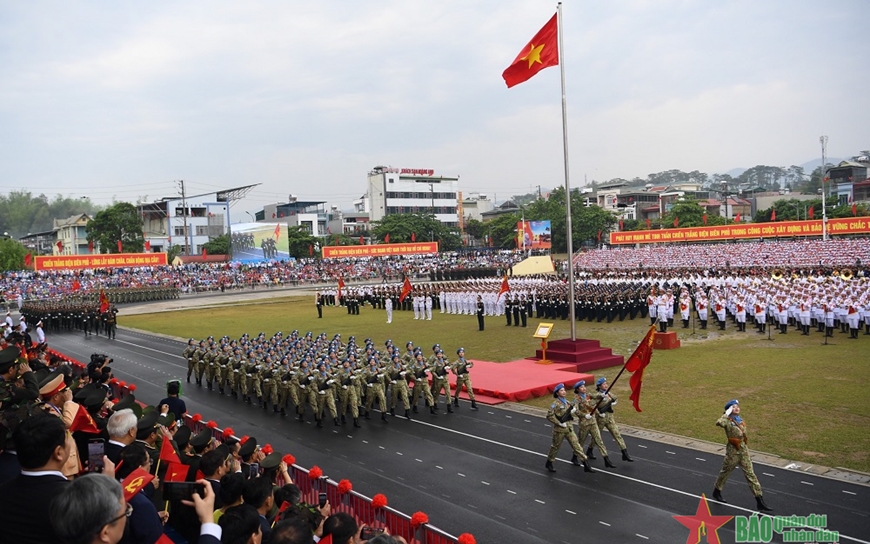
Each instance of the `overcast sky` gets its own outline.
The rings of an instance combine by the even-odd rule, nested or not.
[[[434,169],[437,175],[460,175],[461,190],[505,197],[564,183],[559,67],[546,69],[527,82],[507,90],[500,74],[556,10],[556,2],[536,0],[447,0],[176,2],[26,2],[4,0],[0,2],[0,194],[21,188],[48,195],[89,196],[95,201],[155,199],[177,193],[175,180],[184,179],[191,193],[262,183],[232,209],[234,221],[268,203],[286,201],[288,193],[348,208],[365,190],[366,173],[375,165]],[[620,1],[567,1],[563,32],[567,93],[571,184],[639,176],[670,169],[714,173],[761,164],[787,166],[820,157],[819,135],[829,135],[828,156],[849,157],[870,146],[870,111],[866,98],[870,84],[870,42],[864,29],[870,21],[870,3],[865,0],[765,1],[654,0]]]

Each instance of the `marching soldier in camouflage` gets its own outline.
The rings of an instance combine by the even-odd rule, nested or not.
[[[405,411],[404,414],[407,419],[410,419],[410,409],[409,390],[407,378],[407,371],[397,352],[394,352],[392,359],[392,365],[388,367],[387,374],[391,383],[390,410],[391,415],[395,416],[395,411],[398,401],[401,400]]]
[[[271,360],[271,357],[267,355],[265,361],[260,370],[260,379],[262,383],[262,402],[264,411],[268,409],[269,402],[271,402],[275,413],[279,412],[279,379],[278,375],[279,369]]]
[[[450,368],[450,362],[445,358],[443,350],[439,349],[435,352],[434,361],[429,365],[433,381],[432,392],[435,410],[437,411],[441,391],[444,391],[448,413],[453,413],[453,409],[451,399],[451,393],[448,375]]]
[[[365,418],[370,419],[369,413],[371,410],[375,399],[377,399],[382,413],[381,419],[387,423],[386,412],[386,400],[384,390],[383,380],[385,375],[379,366],[376,358],[373,356],[369,358],[369,363],[362,375],[364,382],[365,380],[367,390],[366,395]]]
[[[716,425],[723,428],[727,437],[726,452],[722,467],[714,486],[713,498],[720,502],[726,502],[722,496],[721,491],[735,467],[739,465],[743,471],[746,479],[756,500],[758,510],[764,512],[773,511],[764,503],[761,486],[754,472],[749,450],[745,423],[740,416],[740,408],[738,400],[734,399],[726,403],[723,415],[716,421]]]
[[[553,424],[553,434],[551,447],[548,453],[545,468],[550,472],[556,472],[553,462],[563,441],[567,439],[573,450],[574,454],[573,463],[578,466],[582,464],[585,472],[593,472],[574,432],[572,422],[572,414],[575,410],[575,406],[566,400],[566,391],[564,385],[560,383],[555,387],[553,395],[556,400],[550,405],[547,415],[547,420]]]
[[[426,405],[430,410],[431,414],[436,415],[437,411],[434,405],[434,400],[428,380],[429,369],[421,352],[417,352],[415,359],[411,365],[407,367],[409,372],[413,375],[414,385],[410,401],[412,406],[412,412],[417,413],[417,405],[420,395],[424,397]]]
[[[342,423],[346,422],[345,418],[349,407],[353,420],[354,427],[360,428],[359,421],[359,400],[357,396],[357,389],[358,375],[352,367],[350,361],[346,359],[342,364],[342,368],[336,377],[339,387],[340,412]]]
[[[588,459],[596,459],[592,454],[592,445],[596,446],[602,454],[607,468],[616,468],[610,460],[599,430],[598,424],[595,420],[597,400],[586,392],[585,380],[580,380],[574,386],[574,391],[575,395],[574,402],[576,409],[575,413],[578,417],[579,425],[578,440],[581,446],[585,443],[587,436],[591,436],[592,440],[591,444],[586,452]],[[576,464],[577,459],[574,455],[571,462]]]
[[[457,360],[451,364],[451,368],[456,378],[456,385],[453,398],[453,406],[459,407],[459,395],[464,385],[471,401],[471,409],[477,410],[473,388],[470,378],[469,369],[473,368],[473,361],[466,360],[464,347],[457,350]]]
[[[188,364],[187,377],[187,382],[190,383],[190,377],[193,372],[195,367],[195,363],[193,358],[196,347],[194,339],[190,338],[187,346],[183,352],[182,357],[186,359]]]
[[[205,368],[205,379],[208,390],[213,390],[213,383],[218,372],[218,365],[217,361],[218,353],[218,345],[211,339],[208,348],[204,356],[203,364]]]
[[[315,379],[312,383],[317,390],[317,409],[316,414],[317,418],[317,426],[322,427],[324,407],[327,407],[333,419],[335,426],[340,426],[335,401],[335,392],[333,387],[336,383],[332,376],[327,370],[327,366],[325,362],[321,362],[318,366],[318,371],[315,375]]]
[[[202,385],[202,378],[205,366],[204,359],[207,350],[205,340],[201,340],[198,345],[193,354],[194,370],[194,377],[197,385]],[[188,376],[188,382],[190,377]]]
[[[620,433],[614,417],[613,406],[617,405],[617,398],[609,392],[609,385],[605,377],[600,377],[596,382],[597,391],[593,398],[598,405],[597,412],[598,410],[597,424],[600,432],[602,428],[606,428],[611,434],[616,441],[621,451],[623,461],[633,462],[633,460],[629,455],[624,441]],[[586,454],[591,454],[592,447],[591,444]]]

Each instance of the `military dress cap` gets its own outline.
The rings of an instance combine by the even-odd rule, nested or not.
[[[563,383],[560,383],[556,385],[553,391],[553,395],[556,396],[558,395],[559,391],[564,389],[565,387]]]
[[[226,459],[230,457],[232,455],[230,450],[229,447],[224,444],[221,444],[215,448],[215,451],[218,451],[223,458]]]
[[[0,351],[0,372],[4,372],[8,371],[10,367],[14,365],[20,356],[20,350],[14,345]]]
[[[156,427],[159,414],[155,411],[151,411],[147,413],[143,413],[142,417],[138,420],[137,426],[138,430],[146,430],[153,429]]]
[[[725,405],[724,410],[726,410],[726,411],[731,407],[735,405],[739,405],[739,401],[736,399],[735,399],[728,401]]]
[[[190,444],[195,447],[203,447],[209,444],[213,438],[212,432],[210,428],[206,428],[201,431],[192,437],[189,441]]]
[[[64,376],[63,372],[59,370],[52,371],[49,376],[40,382],[39,387],[39,395],[45,398],[49,398],[63,390],[66,386],[64,380]]]
[[[175,414],[171,412],[159,415],[157,421],[161,425],[170,428],[175,424],[176,420]]]
[[[191,438],[191,431],[189,427],[185,426],[180,426],[176,433],[173,435],[173,439],[178,447],[183,450],[188,444]]]
[[[99,388],[98,384],[93,383],[89,383],[82,387],[77,391],[75,392],[73,397],[76,402],[83,403],[84,399],[93,391]]]
[[[265,469],[270,469],[278,467],[282,460],[282,456],[279,452],[274,452],[264,457],[264,458],[260,463],[261,467]]]
[[[96,407],[101,406],[105,402],[106,396],[106,392],[105,388],[100,387],[96,387],[87,393],[82,402],[86,407]]]
[[[257,447],[257,440],[253,437],[249,437],[239,449],[239,455],[242,457],[247,457],[253,454]]]
[[[607,382],[607,380],[605,377],[601,377],[597,379],[596,384],[598,386],[599,386]]]
[[[122,398],[112,407],[112,411],[116,412],[124,409],[131,408],[135,403],[135,395],[131,393],[126,395]]]
[[[580,380],[574,384],[574,389],[575,391],[581,387],[581,386],[585,386],[585,380]]]

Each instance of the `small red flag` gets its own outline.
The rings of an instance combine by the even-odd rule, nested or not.
[[[345,283],[342,277],[339,277],[338,282],[338,298],[341,298],[341,294],[342,290],[345,286]]]
[[[203,247],[202,250],[202,257],[203,259],[207,258],[208,254],[207,248]]]
[[[60,240],[58,240],[56,244],[56,246],[58,250],[58,252],[62,252],[64,246],[62,241]]]
[[[359,238],[359,243],[360,245],[364,245],[364,238],[365,237],[361,236]]]
[[[146,252],[150,252],[151,250],[151,244],[149,240],[146,240],[144,244],[144,247]]]
[[[101,289],[99,298],[100,306],[100,313],[104,313],[108,311],[110,307],[110,302],[108,298],[103,289]]]
[[[736,216],[735,221],[736,222],[741,222],[741,215],[739,212]]]
[[[76,412],[70,425],[69,430],[71,433],[79,431],[91,434],[98,434],[101,432],[92,417],[82,405],[77,405],[78,407]]]
[[[168,437],[164,437],[162,441],[161,447],[159,455],[159,459],[165,462],[177,463],[181,463],[181,460],[177,454],[172,444],[170,439]]]
[[[678,227],[679,223],[679,218],[677,217],[676,216],[673,222],[673,225],[675,228]]]
[[[622,231],[624,230],[624,222],[625,221],[621,220],[619,222],[619,230]]]
[[[772,210],[770,218],[771,221],[776,221],[776,209]]]
[[[24,258],[24,262],[25,266],[30,267],[32,264],[32,253],[27,253]]]
[[[501,297],[502,294],[510,291],[510,288],[507,276],[508,275],[504,275],[503,278],[497,297],[497,299]]]
[[[813,219],[814,217],[814,207],[810,206],[808,210],[808,217],[809,219]]]
[[[117,245],[118,251],[119,253],[123,251],[122,246],[123,248],[122,241],[120,240],[117,241]]]
[[[519,53],[509,67],[503,72],[502,76],[508,88],[512,87],[529,79],[545,68],[558,65],[559,61],[558,46],[558,29],[557,16],[555,13],[551,18]]]
[[[313,245],[309,245],[309,256],[312,256],[313,254]]]
[[[853,216],[857,216],[857,205],[858,204],[854,203],[852,205],[852,212]]]
[[[597,235],[597,239],[599,243],[601,242],[602,232],[601,230],[598,230]]]
[[[702,217],[704,225],[707,225],[708,219],[708,217],[706,213],[704,213]]]
[[[631,390],[630,398],[636,411],[641,412],[639,405],[644,370],[649,364],[653,350],[652,346],[654,339],[654,333],[656,328],[653,324],[649,329],[646,335],[634,352],[629,358],[625,365],[625,370],[632,373],[629,383]]]
[[[390,243],[390,235],[391,234],[387,233],[384,238],[384,242],[386,243]]]
[[[164,478],[164,482],[182,482],[186,481],[187,475],[190,467],[186,465],[177,462],[167,461],[167,469]]]
[[[79,290],[81,287],[81,285],[78,279],[75,279],[72,284],[72,289],[75,291]]]
[[[88,246],[88,251],[92,253],[94,249],[94,243],[93,241],[89,241]]]
[[[646,228],[649,229],[651,228],[651,221],[648,217],[646,220]]]
[[[411,242],[415,242],[416,240],[416,234],[412,232],[411,237]]]
[[[412,290],[412,286],[409,279],[405,277],[402,290],[400,296],[399,301],[401,302],[410,294]]]
[[[129,502],[139,491],[153,480],[154,476],[141,468],[137,468],[128,475],[121,483],[123,490],[125,500]]]

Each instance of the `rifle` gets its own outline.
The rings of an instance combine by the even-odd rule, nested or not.
[[[570,422],[574,419],[573,418],[572,414],[574,407],[573,405],[569,405],[569,407],[564,414],[560,417],[558,419],[560,423],[566,423]]]

